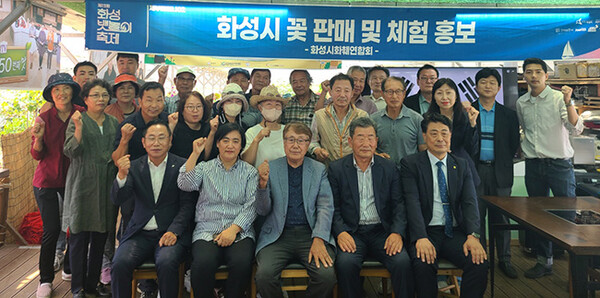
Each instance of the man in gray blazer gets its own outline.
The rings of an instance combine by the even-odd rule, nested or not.
[[[305,124],[294,122],[286,125],[283,132],[284,138],[284,148],[286,156],[269,162],[265,161],[258,167],[260,177],[256,200],[258,214],[265,217],[265,221],[260,232],[257,242],[256,255],[257,264],[256,283],[258,291],[264,298],[283,297],[280,278],[282,270],[290,263],[299,263],[306,268],[310,277],[306,297],[329,297],[336,282],[334,267],[334,238],[330,235],[334,209],[333,198],[325,166],[318,162],[305,157],[312,137],[311,131]]]

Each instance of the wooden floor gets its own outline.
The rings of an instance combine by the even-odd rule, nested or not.
[[[535,259],[527,256],[519,247],[513,247],[513,265],[517,268],[520,278],[515,280],[506,278],[500,271],[496,269],[495,297],[501,298],[532,297],[568,297],[568,264],[567,255],[556,258],[554,264],[554,274],[535,280],[523,278],[523,271],[534,265]],[[36,288],[39,282],[38,269],[39,247],[19,247],[15,245],[6,245],[0,248],[0,297],[35,297]],[[59,271],[55,276],[53,297],[70,297],[70,283],[62,281]],[[377,293],[378,281],[374,279],[366,279],[365,284],[366,297],[381,297]],[[290,293],[289,297],[303,297],[303,295],[295,295]],[[488,285],[485,297],[490,297]]]

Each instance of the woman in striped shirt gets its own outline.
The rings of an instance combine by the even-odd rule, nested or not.
[[[220,264],[227,265],[229,274],[225,287],[225,297],[242,297],[250,282],[254,245],[255,233],[252,225],[256,217],[255,198],[258,185],[258,174],[256,168],[238,158],[246,141],[242,129],[237,123],[227,123],[219,126],[215,138],[218,154],[217,158],[195,165],[204,148],[207,138],[195,139],[193,146],[193,151],[185,164],[180,170],[178,185],[182,191],[200,191],[196,207],[195,218],[196,225],[193,234],[191,281],[195,297],[213,297],[213,290],[215,282],[215,272]]]

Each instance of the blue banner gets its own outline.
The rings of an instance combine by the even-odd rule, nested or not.
[[[548,59],[579,56],[589,58],[600,58],[600,8],[514,9],[476,8],[429,8],[314,6],[209,3],[175,1],[157,1],[115,0],[99,1],[86,1],[86,45],[88,49],[146,53],[234,57],[313,59],[394,60],[427,61],[461,61],[520,60],[533,56]]]

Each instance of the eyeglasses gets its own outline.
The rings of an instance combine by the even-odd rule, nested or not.
[[[104,94],[90,94],[87,96],[96,100],[100,98],[101,97],[105,99],[109,99],[110,97],[111,96],[107,93],[102,93]]]
[[[150,143],[154,143],[158,141],[158,143],[163,144],[165,143],[168,138],[166,135],[161,135],[157,137],[155,136],[151,136],[145,137],[145,140],[149,141]]]
[[[193,105],[186,105],[185,108],[186,109],[190,111],[199,111],[203,109],[203,106],[201,105],[191,106]]]
[[[438,79],[437,77],[427,77],[423,76],[418,78],[420,79],[418,80],[427,81],[434,81]]]
[[[396,90],[385,90],[384,93],[389,96],[395,95],[394,94],[399,96],[402,95],[405,90],[403,89],[398,89]]]
[[[310,139],[305,139],[297,138],[299,139],[291,138],[284,138],[284,140],[287,144],[291,144],[292,145],[295,143],[301,146],[305,145],[306,144],[310,143]]]

